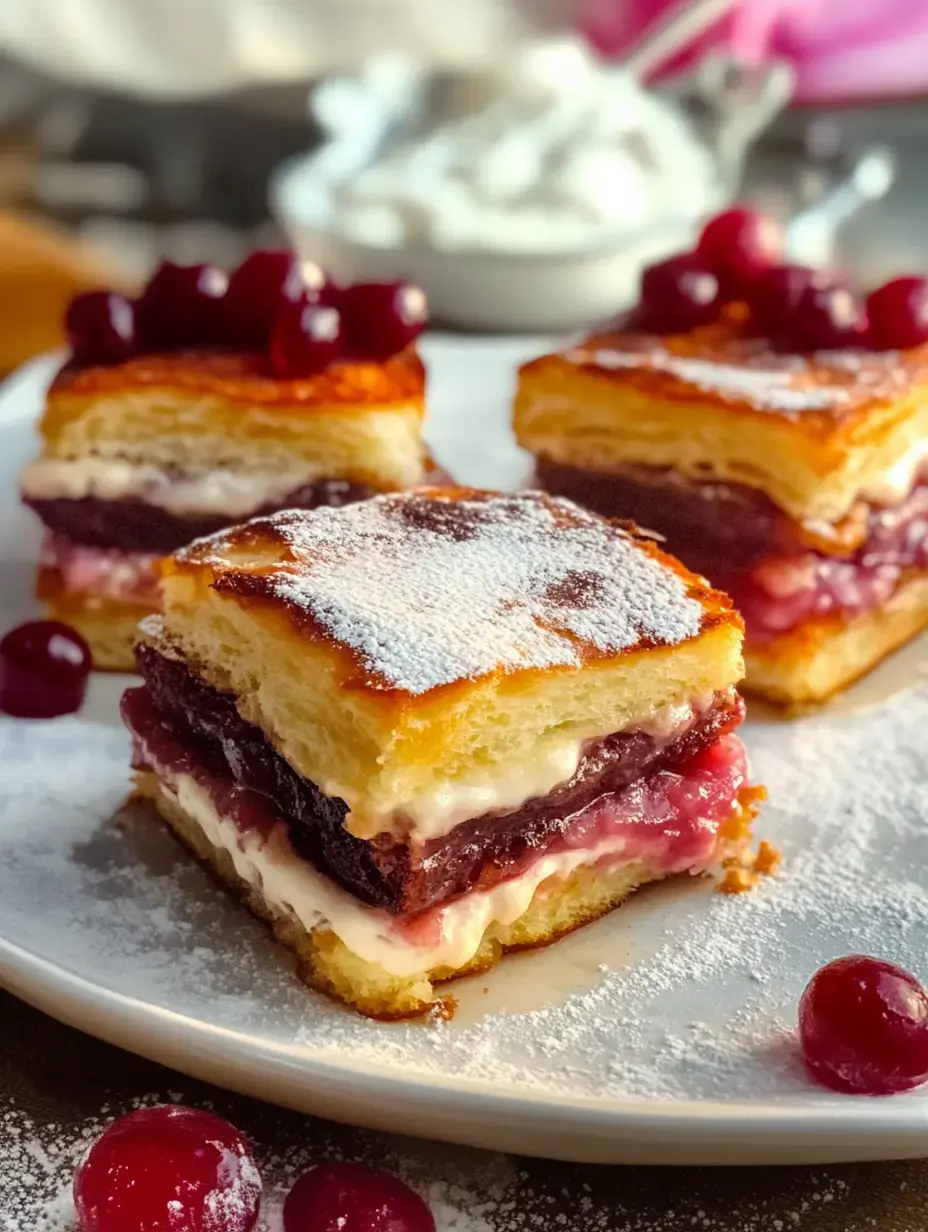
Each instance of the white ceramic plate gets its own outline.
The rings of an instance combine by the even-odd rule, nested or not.
[[[784,850],[783,872],[750,895],[725,899],[704,880],[686,880],[645,893],[610,917],[543,952],[509,959],[492,974],[461,983],[457,1019],[441,1026],[371,1024],[304,990],[264,930],[224,897],[148,816],[130,812],[119,829],[111,821],[126,791],[128,746],[115,717],[120,678],[99,678],[83,715],[50,723],[0,722],[0,980],[14,992],[67,1022],[190,1074],[300,1109],[383,1129],[582,1161],[709,1163],[819,1162],[928,1154],[928,1099],[923,1092],[886,1100],[838,1098],[810,1085],[798,1064],[792,1031],[798,995],[812,971],[826,959],[851,951],[876,952],[928,975],[928,756],[928,693],[912,686],[926,670],[924,649],[916,643],[833,710],[791,726],[755,716],[745,729],[756,775],[772,793],[758,830]],[[468,481],[517,482],[525,466],[504,427],[514,365],[534,344],[436,339],[428,347],[434,376],[431,436],[439,459]],[[0,624],[6,627],[29,612],[30,574],[38,537],[31,518],[18,509],[13,474],[32,446],[32,426],[48,364],[21,373],[0,398]]]

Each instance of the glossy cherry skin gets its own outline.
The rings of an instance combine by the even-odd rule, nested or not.
[[[827,280],[820,272],[804,266],[788,265],[775,265],[759,272],[751,282],[746,292],[746,298],[750,311],[750,328],[753,333],[769,337],[779,335],[788,327],[804,294],[810,286],[824,284]]]
[[[695,250],[702,263],[715,274],[719,281],[721,297],[727,300],[745,298],[751,284],[758,274],[782,261],[783,241],[781,229],[772,219],[748,209],[736,207],[714,216],[704,227]]]
[[[285,301],[280,305],[273,325],[270,343],[270,359],[272,372],[280,378],[308,377],[323,371],[332,363],[343,356],[345,348],[341,315],[337,307],[314,302],[304,296],[293,302]]]
[[[77,295],[70,303],[65,314],[65,330],[75,363],[85,366],[115,364],[129,358],[137,349],[136,313],[134,304],[124,296],[111,291],[100,290]]]
[[[628,328],[661,334],[679,333],[711,323],[718,317],[720,306],[718,280],[693,254],[683,254],[648,267],[642,272],[639,303],[628,322]]]
[[[418,338],[428,323],[428,306],[425,294],[419,287],[403,282],[390,283],[357,283],[343,289],[339,300],[349,352],[355,357],[372,360],[384,360],[404,349]]]
[[[229,345],[252,350],[263,350],[268,347],[275,318],[282,302],[293,302],[303,297],[320,302],[333,303],[334,290],[319,266],[311,262],[301,262],[291,250],[259,250],[250,254],[231,274],[227,291],[223,301],[224,341]]]
[[[329,1163],[313,1168],[298,1179],[286,1199],[283,1210],[283,1232],[435,1232],[435,1221],[424,1200],[401,1181],[385,1172],[354,1163]]]
[[[67,625],[53,620],[40,620],[20,625],[7,633],[0,642],[0,712],[20,718],[51,718],[77,711],[82,705],[92,664],[90,650],[82,637]]]
[[[835,960],[819,970],[805,989],[799,1005],[799,1034],[804,1061],[812,1076],[822,1084],[839,1091],[864,1095],[882,1095],[911,1089],[928,1080],[928,994],[914,976],[892,964],[859,954]]]
[[[247,1140],[232,1125],[209,1113],[179,1106],[141,1108],[113,1123],[90,1150],[74,1179],[74,1197],[80,1232],[211,1232],[251,1232],[258,1219],[262,1186]]]
[[[791,316],[783,324],[782,332],[773,339],[780,349],[802,353],[864,346],[866,342],[866,316],[862,306],[850,290],[839,284],[821,284],[813,282],[802,291]]]
[[[917,277],[901,277],[887,283],[870,294],[867,300],[868,344],[875,349],[907,349],[922,345],[928,340],[928,279]]]
[[[137,311],[139,334],[142,347],[146,350],[161,350],[212,345],[221,341],[223,333],[223,301],[229,281],[224,272],[211,264],[179,265],[165,260],[157,269],[139,297]]]

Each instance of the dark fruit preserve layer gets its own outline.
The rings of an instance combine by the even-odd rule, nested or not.
[[[209,535],[228,526],[233,519],[220,515],[180,516],[153,505],[135,500],[105,500],[94,496],[80,499],[24,499],[51,532],[83,546],[168,554],[186,545],[196,538]],[[336,479],[324,479],[300,486],[279,502],[256,509],[249,517],[262,516],[283,508],[313,509],[319,506],[338,506],[367,499],[378,493],[368,485]]]
[[[297,774],[257,727],[241,719],[231,695],[221,693],[193,674],[183,662],[166,656],[149,646],[140,646],[136,655],[147,687],[126,693],[122,709],[129,728],[138,732],[157,714],[166,742],[178,742],[209,772],[264,796],[288,824],[293,849],[364,902],[405,916],[444,903],[476,888],[487,888],[519,872],[525,864],[556,846],[569,819],[599,797],[621,791],[660,770],[675,770],[738,725],[743,717],[743,703],[736,694],[723,693],[683,732],[663,738],[641,731],[615,733],[589,746],[574,776],[547,795],[530,800],[512,812],[486,814],[459,824],[450,834],[430,841],[416,851],[388,834],[368,843],[353,837],[343,826],[348,807],[343,800],[325,795],[315,784]]]
[[[924,475],[903,501],[891,507],[859,503],[840,524],[803,526],[786,515],[766,494],[741,483],[693,482],[671,470],[641,466],[624,468],[621,472],[595,472],[538,459],[537,482],[547,492],[566,497],[607,517],[632,518],[637,524],[666,536],[667,550],[681,558],[691,569],[709,576],[716,585],[718,574],[749,570],[772,556],[797,556],[812,553],[868,564],[877,554],[882,562],[906,567],[919,563],[918,552],[925,539],[924,523],[928,510],[928,475]]]
[[[748,644],[758,645],[811,619],[837,615],[849,617],[872,611],[887,602],[910,571],[928,569],[928,479],[923,478],[899,504],[892,506],[860,505],[843,527],[834,527],[835,539],[827,550],[824,526],[819,532],[822,551],[812,549],[813,536],[786,517],[765,495],[738,484],[692,483],[672,472],[641,467],[621,474],[598,474],[541,461],[538,467],[539,481],[546,490],[563,495],[608,516],[626,516],[666,537],[668,549],[730,596],[745,620]]]

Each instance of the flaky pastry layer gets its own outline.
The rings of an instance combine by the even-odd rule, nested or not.
[[[139,605],[64,593],[50,594],[47,587],[39,596],[49,618],[61,621],[80,633],[91,649],[94,669],[134,673],[136,669],[133,647],[138,634],[139,621],[146,615],[146,610]]]
[[[580,742],[645,722],[661,708],[682,705],[737,684],[742,674],[742,623],[726,599],[648,543],[641,547],[683,578],[701,613],[697,634],[673,645],[637,645],[612,654],[589,647],[581,666],[505,670],[500,667],[419,693],[385,686],[364,669],[350,647],[319,630],[265,580],[289,555],[273,524],[264,519],[189,549],[166,561],[162,582],[165,638],[213,686],[234,692],[241,715],[258,725],[301,775],[350,804],[349,829],[363,838],[379,832],[385,820],[409,802],[469,778],[476,768],[533,766],[571,740]],[[444,501],[487,495],[454,490],[441,496]],[[153,626],[145,633],[160,646],[162,633]],[[391,583],[403,595],[402,570]],[[431,499],[420,491],[415,500]]]
[[[595,339],[569,352],[546,355],[525,365],[520,372],[513,416],[517,440],[531,454],[561,464],[606,472],[629,465],[672,468],[693,479],[742,483],[761,490],[797,521],[839,521],[869,489],[880,489],[888,472],[905,456],[917,453],[928,436],[928,386],[923,357],[899,360],[898,381],[889,370],[882,382],[855,381],[836,359],[831,368],[814,367],[808,378],[813,391],[825,380],[840,380],[834,406],[823,409],[781,409],[753,404],[748,395],[727,389],[723,395],[668,371],[598,362],[597,357],[623,344],[621,336]],[[701,357],[737,364],[714,335],[700,345],[700,330],[691,337],[659,340],[662,356]]]
[[[814,619],[760,646],[748,644],[745,651],[746,673],[744,688],[784,707],[797,709],[820,704],[867,674],[886,657],[928,627],[928,575],[919,570],[903,580],[888,603],[876,610],[848,619],[833,615]]]
[[[419,357],[410,351],[381,364],[341,364],[315,378],[283,381],[248,370],[248,357],[234,355],[144,356],[114,367],[62,372],[51,387],[41,425],[46,457],[62,459],[107,458],[176,471],[216,468],[293,476],[295,486],[320,478],[340,478],[386,490],[422,483],[428,463],[421,437],[425,380]]]

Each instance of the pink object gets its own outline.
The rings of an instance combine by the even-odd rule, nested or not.
[[[357,1163],[336,1162],[322,1164],[306,1172],[298,1179],[286,1199],[283,1211],[283,1232],[435,1232],[435,1221],[424,1200],[404,1183],[386,1172]]]
[[[715,584],[728,593],[744,617],[749,631],[749,641],[755,644],[790,629],[811,618],[836,613],[851,615],[873,610],[890,599],[905,569],[928,567],[928,481],[917,484],[902,503],[879,510],[874,516],[866,541],[852,559],[826,557],[811,553],[801,556],[772,558],[749,573],[714,578]]]
[[[9,631],[0,641],[0,713],[23,718],[50,718],[78,711],[83,702],[91,666],[91,653],[84,639],[73,629],[59,621],[41,620],[23,624]]]
[[[251,1232],[258,1219],[262,1187],[249,1142],[234,1126],[210,1113],[181,1106],[161,1106],[139,1109],[115,1121],[95,1143],[75,1175],[74,1196],[80,1232],[152,1232],[171,1229],[186,1232]]]
[[[72,594],[89,594],[98,598],[126,602],[136,602],[141,605],[158,604],[158,562],[161,558],[156,554],[95,547],[73,543],[65,537],[48,535],[43,545],[40,562],[42,567],[55,569],[59,572],[64,592]]]
[[[928,4],[920,0],[798,0],[738,0],[730,14],[684,56],[665,66],[662,71],[686,68],[707,51],[726,51],[754,65],[774,56],[790,61],[797,76],[796,99],[800,102],[841,101],[922,94],[928,90]],[[607,56],[619,56],[638,42],[648,28],[673,8],[677,0],[582,0],[580,25],[597,49]]]
[[[861,955],[852,955],[832,961],[815,974],[801,997],[799,1012],[799,1031],[803,1058],[812,1076],[823,1085],[851,1095],[886,1095],[911,1089],[928,1080],[928,994],[912,974],[893,964]]]

